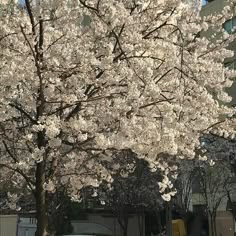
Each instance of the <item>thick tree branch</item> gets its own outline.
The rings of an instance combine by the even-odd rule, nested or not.
[[[21,175],[26,181],[26,182],[31,189],[33,191],[34,191],[33,187],[35,184],[35,182],[30,179],[23,171],[17,168],[14,168],[6,164],[4,164],[0,163],[0,168],[3,167],[1,168],[6,168],[15,172]]]
[[[15,103],[10,103],[9,105],[19,111],[27,117],[32,123],[37,124],[37,121],[33,118],[19,105]]]
[[[93,7],[88,5],[87,3],[86,5],[86,0],[79,0],[79,1],[85,8],[89,9],[98,13],[98,8]],[[100,1],[98,1],[97,6],[98,7],[99,7]]]
[[[4,140],[2,141],[4,146],[6,150],[6,151],[16,164],[17,163],[19,162],[17,159],[10,150],[7,145],[5,141]]]

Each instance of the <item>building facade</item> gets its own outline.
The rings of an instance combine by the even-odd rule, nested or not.
[[[203,5],[200,13],[202,17],[215,14],[220,13],[223,9],[229,2],[228,0],[207,0],[209,1],[204,0]],[[227,19],[223,25],[222,26],[222,30],[225,30],[228,34],[232,34],[236,33],[236,16],[233,17],[228,19]],[[235,81],[231,87],[226,89],[226,90],[232,97],[231,105],[236,107],[236,83]],[[236,53],[232,58],[228,58],[225,62],[225,66],[226,66],[232,69],[236,69]],[[228,48],[233,51],[236,52],[236,44],[236,40],[230,44]],[[214,32],[210,30],[209,30],[202,36],[210,38],[213,33],[214,35]]]

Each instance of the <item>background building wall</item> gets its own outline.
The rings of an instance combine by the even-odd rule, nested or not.
[[[101,226],[100,229],[104,231],[98,233],[103,233],[107,235],[122,236],[122,230],[119,224],[117,219],[111,215],[92,214],[88,214],[87,219],[88,220],[75,220],[71,222],[71,223],[73,227],[73,234],[89,233],[91,234],[96,232],[97,232],[97,230],[94,232],[92,228],[88,228],[89,224],[94,224],[94,228]],[[128,236],[140,235],[139,231],[139,227],[138,216],[136,215],[130,215],[129,217],[128,230]],[[145,223],[145,219],[146,218],[142,217],[141,222],[143,225],[143,231],[141,235],[145,235],[145,226],[144,228]],[[86,225],[87,222],[87,227]]]
[[[18,216],[16,215],[0,215],[0,236],[16,236],[17,234],[17,228]]]
[[[219,211],[217,212],[216,221],[216,227],[218,236],[234,236],[234,221],[230,212],[228,211]]]

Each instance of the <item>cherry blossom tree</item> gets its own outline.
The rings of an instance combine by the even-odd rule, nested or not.
[[[20,7],[13,1],[2,1],[0,21],[0,79],[1,83],[0,106],[0,149],[1,153],[0,164],[1,171],[14,172],[13,184],[19,188],[26,186],[35,196],[37,216],[37,229],[36,236],[47,236],[47,194],[51,191],[55,191],[62,185],[67,187],[68,194],[75,200],[80,200],[80,189],[87,185],[97,186],[104,180],[112,182],[111,174],[103,164],[104,161],[113,163],[114,150],[130,149],[140,157],[149,162],[152,171],[159,170],[164,176],[162,185],[163,197],[167,200],[171,198],[166,191],[170,186],[168,174],[172,173],[168,165],[170,155],[179,158],[194,158],[196,147],[200,146],[199,135],[220,122],[224,130],[223,122],[234,115],[234,110],[215,100],[216,96],[224,102],[230,102],[230,97],[223,90],[231,85],[234,74],[230,69],[224,69],[223,64],[224,58],[232,56],[232,52],[224,48],[234,39],[225,33],[214,43],[203,37],[199,39],[199,32],[207,30],[209,26],[219,30],[225,20],[224,15],[230,14],[234,9],[235,1],[231,1],[231,8],[225,8],[222,14],[201,19],[196,11],[187,2],[178,0],[88,0],[39,0],[35,1],[25,0],[25,8]]]

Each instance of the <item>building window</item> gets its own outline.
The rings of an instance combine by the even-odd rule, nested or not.
[[[234,17],[231,19],[226,21],[223,25],[224,29],[230,34],[234,33],[236,29],[236,17]]]

